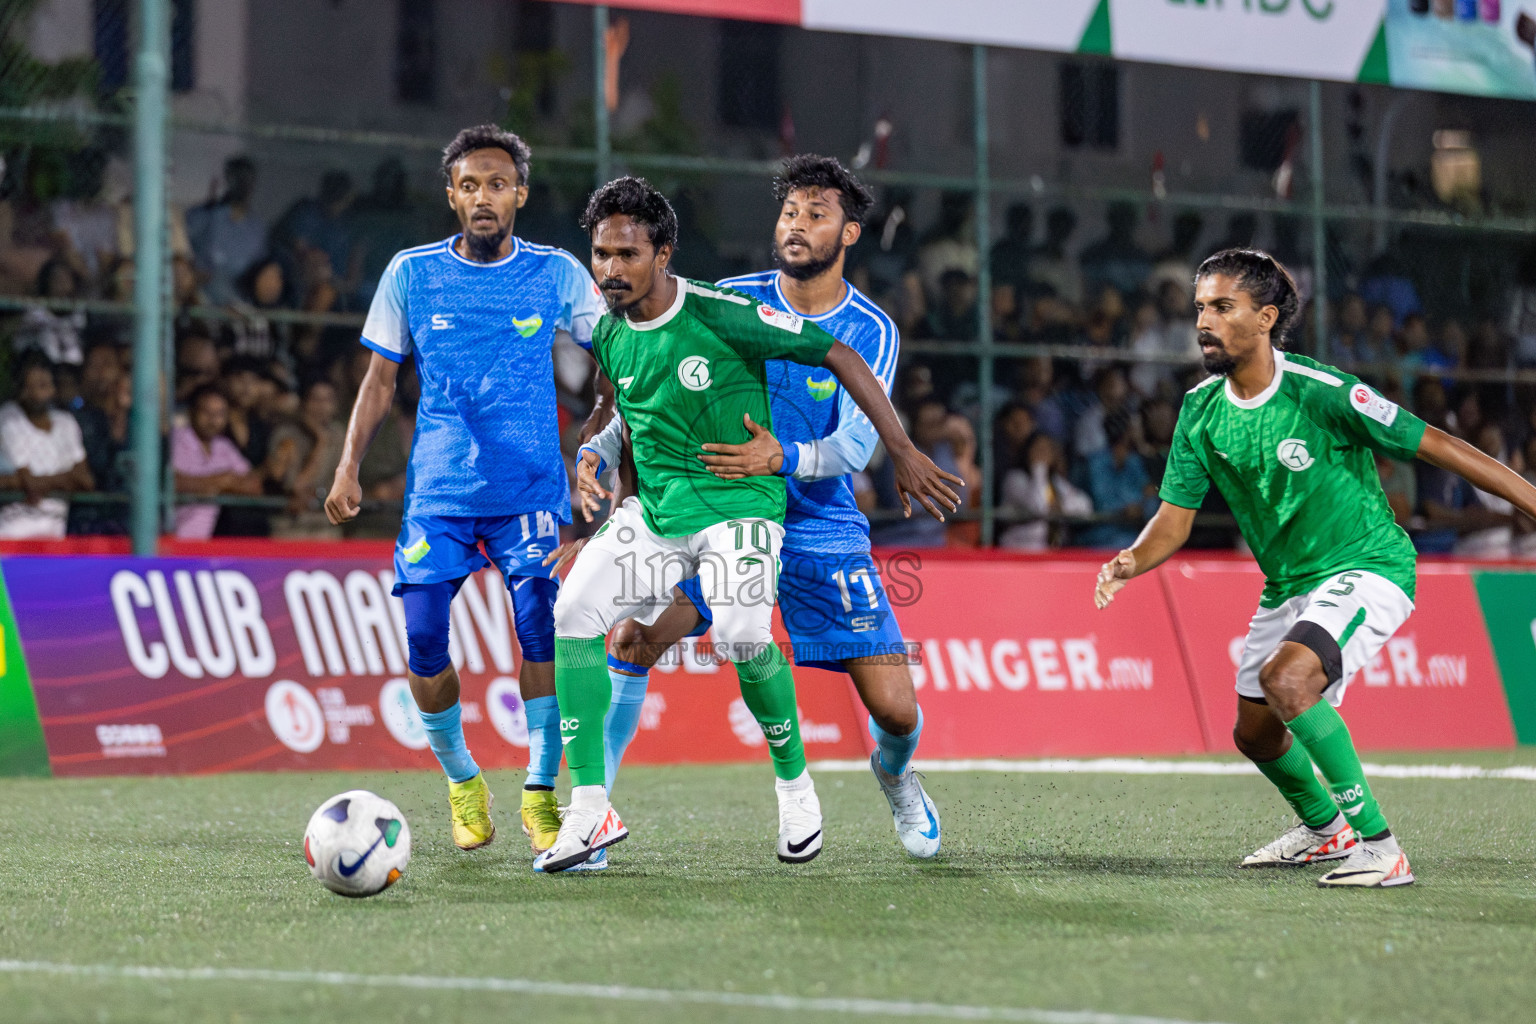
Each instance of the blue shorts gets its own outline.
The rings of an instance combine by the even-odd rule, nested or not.
[[[796,665],[844,672],[846,660],[907,653],[904,640],[870,552],[835,554],[802,553],[783,549],[778,588],[778,607],[791,641]],[[698,576],[683,580],[678,587],[697,608],[704,621],[689,636],[699,636],[709,628],[713,617],[704,601]]]
[[[409,515],[403,520],[394,555],[395,587],[393,593],[398,597],[402,583],[419,584],[459,579],[494,564],[510,587],[512,577],[554,578],[550,567],[542,564],[545,557],[559,545],[559,521],[552,512],[539,512],[516,515],[488,517],[452,517],[429,515]],[[485,554],[480,550],[483,541]]]

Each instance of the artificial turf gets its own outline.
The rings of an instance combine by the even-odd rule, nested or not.
[[[1237,1022],[1522,1020],[1536,1014],[1536,783],[1514,780],[1378,780],[1376,790],[1420,881],[1392,891],[1319,891],[1317,869],[1238,871],[1237,859],[1291,823],[1277,796],[1260,777],[932,774],[927,784],[944,817],[944,851],[934,862],[911,862],[897,846],[884,802],[868,772],[817,775],[828,835],[824,854],[809,866],[783,866],[774,859],[775,804],[767,766],[627,768],[614,799],[632,833],[603,875],[536,877],[516,818],[517,774],[492,774],[501,832],[489,848],[465,855],[450,845],[444,781],[428,773],[238,775],[150,779],[0,780],[0,961],[529,979],[699,991],[849,997]],[[55,975],[0,971],[0,1019],[8,1022],[221,1021],[741,1021],[862,1019],[805,1005],[777,1010],[619,999],[250,980]],[[329,794],[358,786],[394,799],[414,828],[414,855],[403,882],[376,898],[346,901],[311,880],[299,849],[308,814]],[[1536,749],[1497,754],[1420,756],[1417,760],[1495,765],[1536,763]]]

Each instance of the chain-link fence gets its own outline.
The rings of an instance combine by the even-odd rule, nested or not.
[[[382,270],[396,251],[453,233],[438,154],[459,127],[491,120],[520,132],[535,148],[529,201],[516,220],[519,236],[586,255],[577,215],[594,184],[620,172],[644,173],[671,197],[682,223],[677,270],[709,281],[773,266],[771,178],[781,157],[801,151],[836,155],[876,189],[878,205],[848,256],[846,277],[887,311],[901,331],[903,356],[893,396],[920,444],[967,478],[969,506],[959,522],[920,532],[896,521],[879,458],[855,483],[880,541],[1021,547],[1124,544],[1152,507],[1182,391],[1200,376],[1191,305],[1193,268],[1212,250],[1258,244],[1289,264],[1309,305],[1291,346],[1366,377],[1389,396],[1524,470],[1536,470],[1531,388],[1536,382],[1536,110],[1533,105],[1026,52],[538,2],[240,0],[226,4],[169,1],[166,281],[170,312],[163,327],[162,494],[166,529],[329,537],[319,506],[365,362],[357,337]],[[4,391],[38,407],[39,355],[52,366],[53,405],[78,419],[95,499],[76,495],[66,521],[71,532],[123,532],[133,469],[129,417],[135,280],[133,110],[137,1],[14,0],[0,11],[0,305]],[[1433,546],[1521,550],[1512,518],[1498,540],[1478,494],[1425,494],[1413,471],[1383,463],[1384,482],[1403,523]],[[390,536],[397,525],[414,410],[409,380],[363,472],[368,514],[352,533]],[[568,450],[592,400],[587,364],[572,354],[556,363]],[[0,484],[36,508],[40,478],[7,453]],[[1200,541],[1232,545],[1231,520],[1213,505]]]

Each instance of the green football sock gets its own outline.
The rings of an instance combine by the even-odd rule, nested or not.
[[[574,786],[605,785],[604,718],[611,701],[611,689],[604,638],[574,639],[557,637],[555,641],[555,679],[560,715],[560,726],[565,758]]]
[[[1294,737],[1318,767],[1329,784],[1333,802],[1344,814],[1356,833],[1364,838],[1388,831],[1388,825],[1370,789],[1346,725],[1336,710],[1325,701],[1319,702],[1287,723]]]
[[[771,644],[749,661],[736,663],[742,697],[761,727],[767,739],[776,777],[785,780],[798,779],[806,770],[806,759],[799,729],[794,681],[790,667],[777,647]]]
[[[1306,750],[1300,742],[1293,742],[1285,755],[1270,762],[1255,762],[1257,767],[1277,788],[1305,824],[1314,829],[1320,829],[1332,822],[1339,812],[1327,791],[1319,780]]]

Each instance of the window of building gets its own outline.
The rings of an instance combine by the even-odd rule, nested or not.
[[[1117,65],[1107,62],[1064,61],[1060,66],[1058,97],[1059,127],[1061,142],[1068,147],[1104,150],[1115,150],[1119,148],[1120,108],[1120,72]]]
[[[780,26],[727,19],[721,23],[720,61],[717,72],[718,115],[725,126],[744,128],[773,129],[778,126],[782,112],[779,82],[780,54],[782,31]]]
[[[396,99],[403,103],[431,104],[435,98],[436,70],[435,62],[436,52],[435,40],[436,14],[436,0],[399,0],[395,58]]]

